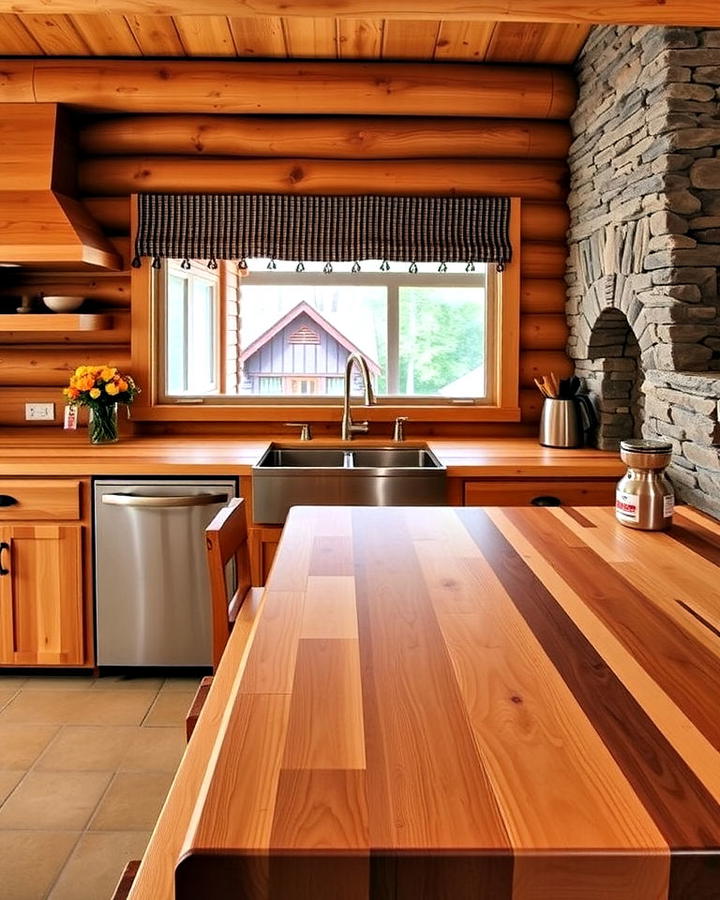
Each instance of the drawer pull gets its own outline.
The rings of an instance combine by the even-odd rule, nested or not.
[[[3,566],[2,557],[3,552],[7,550],[8,552],[10,549],[10,545],[6,542],[0,542],[0,576],[8,575],[11,571]]]
[[[545,507],[556,507],[562,505],[562,501],[558,497],[547,495],[543,495],[531,499],[530,504],[534,506]]]
[[[19,502],[14,496],[8,495],[0,494],[0,507],[6,507],[15,505]]]

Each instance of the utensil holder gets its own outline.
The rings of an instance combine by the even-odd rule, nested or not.
[[[578,404],[576,399],[546,398],[543,403],[540,422],[539,435],[539,442],[542,446],[560,448],[575,448],[584,446],[584,431]]]

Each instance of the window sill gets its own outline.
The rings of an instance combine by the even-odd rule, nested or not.
[[[237,406],[204,403],[195,405],[177,404],[159,404],[143,407],[137,401],[132,410],[132,418],[138,422],[216,421],[221,422],[285,422],[289,419],[311,422],[340,422],[342,418],[342,402],[335,405],[257,405]],[[381,405],[369,407],[354,403],[351,407],[354,419],[372,422],[392,422],[397,416],[408,415],[413,421],[432,422],[520,422],[521,412],[519,407],[455,405]]]

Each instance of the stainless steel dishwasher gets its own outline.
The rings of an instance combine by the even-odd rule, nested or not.
[[[203,532],[214,516],[237,492],[237,482],[233,479],[160,480],[156,479],[96,479],[94,488],[95,532],[95,577],[97,660],[99,666],[137,666],[198,667],[211,665],[211,619],[209,589]]]

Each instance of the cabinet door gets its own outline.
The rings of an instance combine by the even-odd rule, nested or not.
[[[82,586],[82,525],[17,525],[0,527],[0,539],[4,548],[0,556],[3,571],[0,575],[0,663],[15,665],[81,665],[84,661]]]

